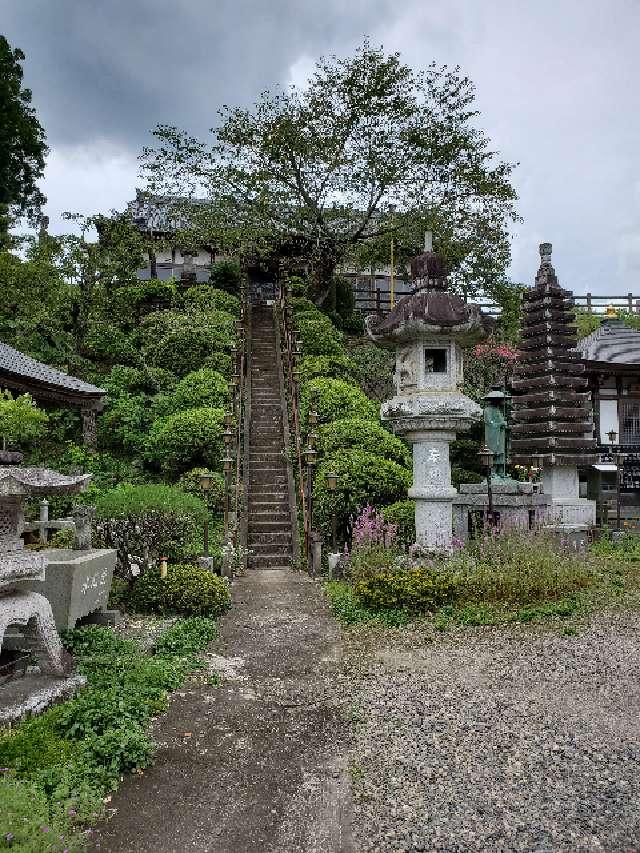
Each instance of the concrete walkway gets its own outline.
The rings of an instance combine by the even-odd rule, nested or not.
[[[168,713],[157,721],[153,733],[160,745],[154,765],[141,775],[128,777],[110,804],[116,810],[111,820],[102,824],[96,835],[95,849],[120,853],[178,853],[185,850],[221,853],[348,853],[353,850],[350,827],[351,805],[340,707],[345,698],[338,696],[340,649],[338,630],[316,585],[305,577],[285,570],[254,571],[234,583],[234,606],[221,624],[221,639],[214,651],[235,661],[236,679],[223,681],[221,687],[190,685],[174,696]]]

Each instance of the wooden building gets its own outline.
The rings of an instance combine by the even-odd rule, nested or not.
[[[600,456],[599,462],[593,466],[589,479],[589,492],[592,497],[607,501],[611,509],[616,500],[617,457],[620,457],[621,501],[624,508],[623,515],[631,517],[640,516],[640,331],[629,328],[611,310],[598,329],[577,343],[577,349],[584,363],[593,403],[594,432]]]

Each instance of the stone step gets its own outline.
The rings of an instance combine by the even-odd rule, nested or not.
[[[249,529],[258,532],[269,532],[272,530],[276,532],[285,530],[291,533],[291,524],[278,519],[274,519],[270,514],[266,514],[259,516],[255,512],[249,522]]]
[[[255,531],[250,528],[248,532],[248,541],[249,547],[253,548],[264,545],[269,547],[278,549],[282,547],[289,548],[292,536],[291,530],[279,531]]]
[[[291,548],[290,544],[268,543],[253,543],[249,542],[248,547],[254,552],[253,556],[270,557],[279,558],[280,560],[285,559],[291,556]]]
[[[248,563],[248,568],[251,570],[258,570],[262,569],[288,571],[291,567],[291,556],[285,558],[281,555],[274,555],[274,557],[268,557],[264,556],[258,557],[250,557]]]

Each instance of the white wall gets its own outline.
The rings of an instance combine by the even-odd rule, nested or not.
[[[620,442],[620,433],[617,410],[617,400],[611,399],[600,399],[600,442],[603,444],[609,444],[609,439],[607,433],[613,429],[617,434],[616,443]]]

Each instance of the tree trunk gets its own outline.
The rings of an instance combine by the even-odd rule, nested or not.
[[[326,299],[330,290],[335,272],[339,259],[334,245],[322,244],[318,248],[312,261],[312,269],[309,286],[309,298],[317,305],[321,305]]]

